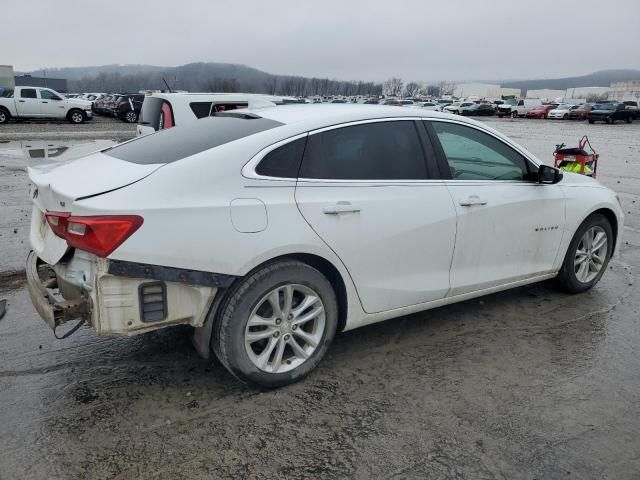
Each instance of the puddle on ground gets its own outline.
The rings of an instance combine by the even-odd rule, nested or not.
[[[73,160],[104,149],[118,143],[112,140],[76,140],[72,141],[28,140],[17,141],[7,140],[0,140],[0,158],[7,157],[20,159],[24,161],[27,166],[34,166],[57,162],[63,162]]]

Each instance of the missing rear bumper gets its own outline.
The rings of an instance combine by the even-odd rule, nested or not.
[[[49,326],[53,329],[71,320],[78,319],[87,319],[91,313],[90,302],[87,298],[73,300],[64,300],[57,291],[57,279],[51,267],[38,258],[32,250],[27,258],[26,271],[28,289],[31,300],[38,313]]]

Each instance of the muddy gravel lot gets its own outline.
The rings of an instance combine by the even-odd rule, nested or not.
[[[575,144],[585,132],[601,155],[599,180],[621,194],[626,214],[621,251],[598,286],[586,294],[573,296],[560,293],[550,281],[382,323],[339,335],[322,365],[303,382],[275,391],[262,391],[240,384],[215,361],[202,361],[191,347],[189,328],[172,328],[132,338],[100,338],[88,328],[65,340],[57,341],[31,305],[25,289],[22,267],[27,251],[30,207],[24,168],[27,163],[79,155],[133,135],[133,126],[100,118],[83,126],[41,123],[8,125],[0,128],[0,268],[0,299],[8,299],[8,313],[0,322],[0,479],[214,478],[559,479],[640,479],[640,284],[640,124],[593,125],[560,121],[493,119],[486,122],[515,139],[542,159],[550,160],[555,143]]]

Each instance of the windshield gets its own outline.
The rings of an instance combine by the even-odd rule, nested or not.
[[[613,104],[595,104],[593,107],[594,110],[613,110],[615,109],[615,105]]]

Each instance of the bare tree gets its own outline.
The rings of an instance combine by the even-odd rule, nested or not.
[[[418,93],[420,89],[420,85],[418,83],[414,82],[410,82],[406,84],[404,91],[404,95],[407,97],[413,97]]]
[[[271,95],[275,95],[277,88],[278,84],[277,77],[273,76],[264,81],[264,88],[265,92]]]
[[[392,77],[384,83],[383,88],[386,95],[393,96],[398,96],[402,93],[403,83],[402,78]]]
[[[589,103],[596,103],[601,102],[607,100],[608,96],[606,93],[599,93],[601,94],[595,93],[591,93],[586,96],[586,101]]]

